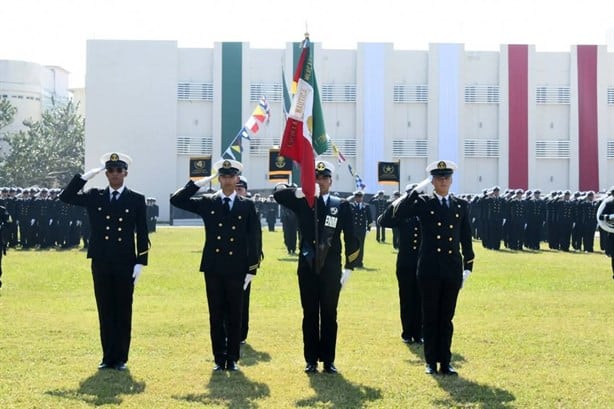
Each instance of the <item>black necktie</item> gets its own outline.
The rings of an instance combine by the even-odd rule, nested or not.
[[[230,213],[230,207],[229,202],[230,204],[230,198],[228,197],[224,197],[223,200],[223,204],[224,214],[226,214]]]
[[[118,193],[119,195],[118,191],[113,191],[112,194],[111,204],[115,204],[117,202],[118,198]]]
[[[442,202],[441,200],[442,205],[444,208],[448,208],[448,206],[447,201],[445,197],[442,197]]]

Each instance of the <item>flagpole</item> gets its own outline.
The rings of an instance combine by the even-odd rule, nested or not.
[[[318,225],[318,202],[319,196],[314,202],[314,208],[313,206],[314,212],[314,239],[315,243],[314,250],[314,261],[313,266],[315,274],[319,274],[319,270],[317,265],[318,259],[319,242]]]

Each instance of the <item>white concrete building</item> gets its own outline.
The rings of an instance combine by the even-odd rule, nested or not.
[[[5,132],[13,132],[24,129],[23,120],[39,121],[44,111],[48,110],[52,105],[52,98],[58,102],[66,102],[70,97],[68,86],[69,73],[65,69],[55,66],[45,66],[31,62],[8,60],[0,60],[0,98],[6,98],[17,110],[13,122],[0,131]]]
[[[391,43],[360,43],[355,50],[330,50],[315,44],[315,69],[322,99],[327,132],[365,184],[368,194],[383,189],[389,193],[397,187],[377,184],[377,161],[401,161],[401,186],[424,179],[427,163],[442,158],[456,161],[460,168],[453,180],[455,192],[477,192],[497,184],[504,188],[595,190],[614,184],[614,77],[614,55],[603,46],[570,46],[570,52],[537,52],[532,45],[502,45],[499,51],[467,51],[462,44],[431,44],[428,50],[395,50]],[[181,49],[175,41],[132,41],[92,40],[87,43],[86,112],[86,169],[97,165],[101,153],[118,150],[134,157],[127,183],[135,189],[158,199],[162,220],[169,220],[168,196],[188,179],[189,158],[211,154],[213,161],[219,159],[264,94],[272,107],[270,125],[250,141],[244,140],[242,159],[251,190],[273,188],[268,181],[268,150],[278,144],[283,128],[282,67],[288,84],[300,52],[299,43],[288,43],[284,49],[252,49],[248,43],[216,43],[212,49]],[[348,192],[355,189],[354,179],[344,163],[334,177],[333,189]],[[336,161],[330,148],[326,160]],[[102,175],[93,180],[102,185]]]

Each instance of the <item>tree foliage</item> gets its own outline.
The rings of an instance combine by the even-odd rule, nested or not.
[[[6,126],[12,122],[15,114],[17,112],[17,108],[13,106],[6,98],[0,98],[0,129]]]
[[[84,119],[77,111],[78,106],[70,102],[58,106],[54,103],[51,109],[42,114],[41,120],[34,122],[24,121],[25,130],[7,134],[2,137],[4,148],[0,154],[0,184],[26,187],[34,185],[53,187],[65,186],[75,173],[83,172],[84,154]]]

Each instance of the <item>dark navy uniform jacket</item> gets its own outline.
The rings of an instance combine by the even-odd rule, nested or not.
[[[403,269],[408,265],[414,264],[418,256],[421,243],[421,238],[420,223],[417,217],[401,218],[393,216],[394,209],[391,204],[378,219],[379,224],[384,227],[391,228],[399,228],[399,252],[397,256],[397,269]]]
[[[342,230],[344,234],[345,262],[343,267],[353,269],[359,254],[359,243],[354,233],[354,227],[349,202],[339,198],[335,198],[330,194],[329,202],[325,209],[319,208],[318,221],[318,237],[321,241],[325,236],[324,231],[327,222],[332,221],[334,225],[334,232],[324,265],[330,267],[341,267],[341,243],[340,234]],[[294,211],[297,216],[301,233],[301,238],[299,267],[305,263],[305,252],[315,252],[315,221],[314,208],[310,208],[305,198],[296,198],[295,194],[296,188],[291,188],[280,189],[274,193],[275,200],[280,204]],[[340,200],[339,207],[333,211],[330,205],[330,200]]]
[[[254,202],[247,198],[236,195],[230,213],[226,215],[224,214],[221,191],[211,194],[206,194],[201,197],[191,198],[200,189],[190,180],[184,188],[179,189],[170,199],[172,205],[191,212],[200,215],[205,224],[206,239],[201,261],[200,272],[243,276],[247,273],[256,274],[259,265],[261,252],[261,229],[260,222],[256,213]]]
[[[139,193],[125,188],[119,197],[116,204],[111,206],[109,188],[101,189],[93,188],[83,193],[78,193],[86,183],[79,175],[75,175],[69,184],[60,195],[60,200],[66,203],[86,208],[88,214],[91,227],[90,239],[87,257],[93,259],[104,259],[112,261],[132,262],[136,264],[147,265],[149,242],[146,221],[146,206],[145,197]]]
[[[419,217],[422,234],[422,239],[418,265],[418,277],[444,278],[462,281],[462,270],[472,270],[474,257],[472,246],[471,226],[468,202],[452,195],[448,195],[450,206],[444,209],[439,200],[434,194],[428,195],[420,195],[413,191],[408,195],[403,197],[394,204],[394,217],[403,218],[414,216]]]

